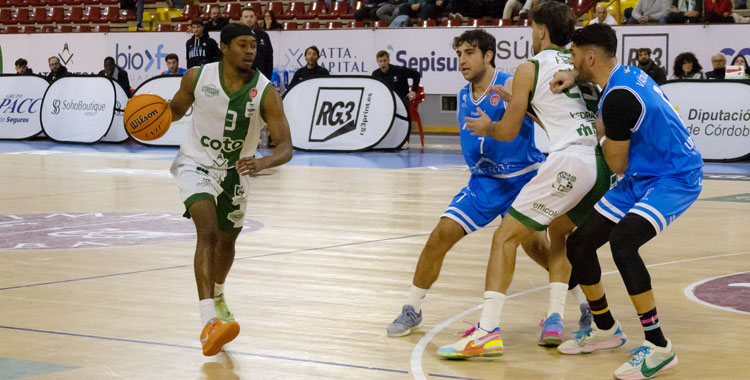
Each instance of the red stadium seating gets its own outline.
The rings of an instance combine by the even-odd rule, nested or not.
[[[5,33],[10,34],[14,34],[19,32],[18,27],[16,26],[9,26],[5,28]]]
[[[10,0],[12,6],[14,6],[18,8],[27,7],[28,5],[28,4],[27,0]]]
[[[65,22],[65,12],[64,8],[60,7],[53,7],[55,8],[50,8],[47,14],[47,18],[48,22],[63,23]]]
[[[264,14],[262,7],[262,5],[260,2],[256,1],[248,4],[246,5],[253,9],[255,14],[256,14],[257,18],[262,19]]]
[[[104,5],[118,5],[119,7],[120,1],[120,0],[100,0],[100,3]]]
[[[173,22],[179,22],[179,23],[191,21],[194,17],[199,17],[200,13],[200,6],[196,4],[187,4],[184,9],[181,16],[172,17],[171,20]]]
[[[387,28],[389,24],[386,20],[378,20],[374,22],[373,21],[372,26],[374,28]]]
[[[190,24],[182,23],[176,25],[175,31],[180,32],[190,32]]]
[[[325,29],[341,29],[342,27],[342,22],[336,21],[330,21],[332,22],[328,22],[325,26]]]
[[[8,25],[10,24],[14,24],[14,22],[12,19],[12,11],[11,9],[7,9],[3,8],[5,9],[0,9],[0,24],[4,24]]]
[[[100,23],[104,23],[107,21],[102,19],[101,14],[101,9],[97,6],[88,6],[84,11],[84,22]]]
[[[122,9],[118,12],[120,13],[120,18],[119,16],[120,22],[136,21],[136,17],[135,12],[131,9]]]
[[[110,26],[108,25],[96,25],[94,31],[98,33],[106,33],[110,31]]]
[[[274,13],[277,19],[281,19],[284,11],[282,3],[279,1],[269,1],[266,6],[266,10],[271,11]],[[259,19],[261,15],[260,14]]]
[[[157,26],[157,32],[171,32],[172,30],[172,26],[169,24],[160,24],[158,25]]]
[[[35,26],[33,25],[27,25],[23,26],[20,32],[21,33],[29,34],[30,33],[36,33],[37,31]]]
[[[458,19],[452,19],[446,18],[442,20],[441,26],[446,27],[454,27],[461,26],[462,24],[462,20],[457,18]]]
[[[0,0],[0,8],[6,8],[11,6],[10,0]]]
[[[363,1],[357,1],[350,9],[349,7],[347,13],[343,13],[339,16],[342,18],[346,18],[348,19],[353,18],[353,16],[355,11],[360,9],[363,5]]]
[[[467,26],[476,28],[485,25],[485,23],[484,19],[469,19]]]
[[[33,7],[42,7],[46,5],[47,4],[45,0],[27,0],[28,4]]]
[[[77,32],[91,32],[91,26],[87,25],[79,25],[77,26],[76,26],[74,31]]]
[[[55,31],[55,27],[51,25],[45,25],[47,26],[43,26],[40,31],[42,33],[54,33]]]
[[[277,17],[279,19],[289,20],[294,19],[301,19],[305,13],[305,3],[302,1],[292,1],[288,6],[284,14]]]
[[[44,24],[48,23],[47,14],[46,8],[38,7],[33,9],[31,20],[35,23],[38,24]]]
[[[70,25],[58,25],[56,28],[56,32],[63,33],[71,33],[72,31],[72,26]]]
[[[80,6],[75,6],[66,11],[66,16],[64,22],[70,22],[76,24],[83,23],[84,21],[83,10]]]
[[[419,24],[418,22],[418,26],[424,28],[431,27],[435,27],[437,26],[437,22],[433,19],[428,19],[426,20],[422,20]]]
[[[76,6],[81,6],[81,3],[83,3],[79,0],[63,0],[63,4],[67,5]]]
[[[30,17],[28,8],[19,8],[21,9],[16,9],[16,11],[13,19],[15,23],[22,24],[33,24],[33,22]]]
[[[330,10],[327,13],[319,15],[319,19],[328,19],[345,18],[348,13],[349,9],[349,3],[346,1],[335,1],[331,6]]]
[[[46,5],[49,6],[62,6],[63,4],[63,0],[46,0]]]
[[[100,3],[99,0],[84,0],[82,1],[83,5],[98,5]],[[80,4],[81,2],[79,1],[78,3]]]
[[[121,22],[120,17],[119,7],[110,5],[103,9],[101,16],[105,23],[106,22],[113,23],[117,23]]]
[[[304,29],[319,29],[320,27],[320,23],[316,21],[308,21],[304,23]]]
[[[285,22],[283,25],[283,30],[297,30],[298,28],[298,26],[296,22]]]
[[[363,21],[351,21],[347,24],[349,28],[364,28],[365,26]]]
[[[576,17],[580,17],[584,14],[598,2],[595,0],[566,0],[565,3],[572,9],[576,16]]]
[[[326,13],[327,9],[326,8],[325,2],[321,1],[315,1],[310,4],[308,10],[305,14],[300,17],[303,19],[314,19],[318,17],[322,14]]]
[[[229,18],[236,21],[240,20],[241,14],[241,9],[242,7],[240,3],[229,3],[225,5],[224,12],[225,17]]]

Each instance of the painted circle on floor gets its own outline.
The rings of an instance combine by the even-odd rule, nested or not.
[[[86,213],[10,214],[0,215],[0,250],[68,249],[106,247],[129,246],[181,242],[195,240],[196,234],[193,222],[180,214],[172,213],[157,213],[90,212]],[[259,230],[264,227],[263,222],[245,218],[242,233]]]
[[[687,297],[695,301],[716,308],[736,312],[750,314],[750,272],[720,276],[700,281],[690,285],[684,290]]]

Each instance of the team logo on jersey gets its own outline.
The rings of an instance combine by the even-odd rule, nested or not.
[[[324,142],[353,131],[355,130],[358,123],[360,108],[364,96],[364,88],[329,88],[319,88],[314,110],[309,139],[310,142]],[[369,100],[372,94],[368,94],[368,102],[365,107],[363,123],[367,122],[367,113],[369,110]]]
[[[573,184],[576,180],[575,176],[569,173],[565,172],[559,172],[557,175],[556,182],[551,186],[561,195],[568,192],[572,190]]]
[[[499,104],[500,100],[500,96],[497,94],[493,94],[490,99],[490,102],[492,106],[496,106]]]
[[[204,94],[205,96],[210,97],[214,97],[219,95],[219,89],[215,86],[213,84],[210,84],[202,86],[201,90]]]
[[[252,88],[249,92],[249,97],[252,99],[254,99],[257,95],[258,92],[256,88]]]

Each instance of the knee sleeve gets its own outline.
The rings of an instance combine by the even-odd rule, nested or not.
[[[613,258],[626,286],[629,295],[633,296],[651,290],[651,283],[649,273],[638,252],[639,248],[655,236],[656,232],[651,224],[644,218],[638,215],[629,213],[612,229],[610,236],[610,242]]]
[[[566,243],[567,255],[572,267],[571,278],[570,284],[579,283],[582,285],[593,285],[599,282],[601,277],[601,270],[596,252],[608,239],[614,223],[597,212],[593,212],[585,222],[569,236]]]

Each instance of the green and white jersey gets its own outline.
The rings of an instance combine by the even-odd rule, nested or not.
[[[265,124],[262,105],[267,91],[273,90],[271,82],[256,69],[252,80],[239,90],[231,94],[226,89],[223,82],[222,71],[222,61],[201,66],[195,82],[192,118],[192,127],[179,149],[182,153],[207,168],[222,169],[233,168],[238,158],[252,156],[256,153],[260,131]]]
[[[571,55],[570,50],[545,49],[530,60],[535,66],[535,81],[529,99],[530,107],[542,123],[550,140],[550,152],[574,149],[583,152],[589,151],[593,154],[598,142],[596,138],[596,115],[598,106],[599,94],[597,88],[575,85],[569,88],[562,94],[552,94],[549,84],[556,72],[563,70],[572,70],[573,66],[570,61]]]

